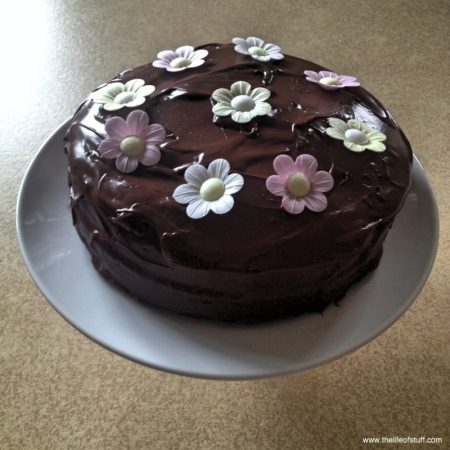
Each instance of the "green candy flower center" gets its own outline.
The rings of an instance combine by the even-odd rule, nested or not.
[[[238,95],[231,100],[231,107],[235,110],[241,112],[246,112],[250,111],[255,107],[255,103],[254,101],[250,96],[246,95]]]
[[[123,139],[120,143],[120,150],[125,154],[132,157],[136,157],[140,156],[143,152],[145,148],[145,140],[137,136],[128,136]]]
[[[114,103],[124,105],[136,99],[136,93],[129,91],[124,91],[126,92],[122,92],[115,96],[114,101]]]
[[[299,172],[295,172],[289,176],[287,183],[287,188],[290,193],[297,197],[302,197],[306,195],[310,192],[310,182],[308,178],[304,174]]]
[[[202,183],[200,190],[200,196],[203,200],[208,201],[214,201],[220,198],[223,194],[225,190],[225,186],[222,180],[218,178],[211,178]]]
[[[191,61],[189,59],[182,57],[176,57],[178,58],[174,58],[170,63],[170,66],[174,68],[181,68],[188,67],[190,64],[191,66]]]
[[[319,80],[319,83],[329,86],[340,86],[341,84],[342,83],[338,80],[332,77],[324,77]]]
[[[255,46],[248,48],[248,50],[249,54],[253,56],[267,56],[268,54],[268,53],[265,49]]]
[[[347,130],[346,130],[344,135],[345,139],[346,140],[354,144],[360,145],[364,145],[368,143],[369,141],[368,137],[361,131],[356,129],[349,129]]]

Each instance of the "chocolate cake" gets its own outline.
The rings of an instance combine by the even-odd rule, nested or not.
[[[283,54],[279,47],[256,38],[235,39],[233,44],[209,44],[194,49],[188,46],[160,52],[153,63],[124,72],[89,95],[76,112],[65,137],[74,225],[92,257],[93,264],[99,273],[140,300],[183,314],[210,319],[250,322],[275,319],[323,309],[342,298],[350,287],[378,265],[382,252],[382,245],[397,213],[401,208],[410,184],[412,153],[408,141],[389,112],[352,77],[334,74],[311,62]]]

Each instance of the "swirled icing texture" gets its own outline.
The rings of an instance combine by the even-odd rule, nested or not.
[[[161,161],[153,167],[139,166],[135,172],[127,175],[116,171],[113,162],[100,159],[96,148],[105,135],[104,121],[112,115],[127,116],[129,108],[109,114],[89,96],[75,113],[66,138],[73,219],[78,232],[91,254],[94,265],[100,273],[140,299],[184,314],[233,321],[257,321],[322,310],[328,303],[339,300],[350,286],[378,264],[384,239],[403,203],[410,184],[412,153],[406,138],[388,111],[363,88],[348,88],[330,92],[304,79],[303,70],[323,70],[319,65],[289,56],[269,67],[235,51],[232,45],[210,44],[203,46],[209,53],[203,66],[173,73],[147,65],[120,73],[113,82],[141,78],[157,88],[140,108],[148,113],[151,123],[161,123],[167,131],[167,138],[161,148]],[[312,154],[318,161],[320,170],[330,171],[336,186],[327,194],[328,206],[322,214],[305,210],[301,215],[290,215],[280,207],[280,199],[267,191],[264,180],[273,173],[273,159],[282,152],[294,158],[303,153]],[[185,168],[198,161],[206,165],[216,158],[227,158],[233,172],[242,174],[245,180],[244,188],[234,196],[235,206],[228,214],[221,216],[212,213],[197,221],[186,216],[185,207],[173,201],[172,192],[182,182]],[[211,92],[239,80],[270,89],[273,112],[246,125],[235,124],[229,117],[213,120]],[[353,153],[324,133],[330,117],[359,119],[387,135],[386,152]]]

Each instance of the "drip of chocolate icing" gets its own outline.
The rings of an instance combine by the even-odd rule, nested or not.
[[[157,88],[141,107],[150,116],[150,123],[163,124],[168,137],[161,147],[161,161],[153,167],[140,166],[132,174],[122,174],[115,169],[114,163],[99,157],[97,147],[105,135],[104,121],[113,115],[125,117],[132,110],[125,108],[111,114],[94,102],[91,95],[76,112],[66,138],[66,150],[68,155],[74,222],[99,271],[141,299],[182,313],[229,320],[259,320],[323,308],[328,302],[338,300],[350,285],[378,264],[384,238],[409,189],[412,152],[405,137],[391,116],[375,98],[361,87],[328,91],[304,79],[303,70],[324,70],[315,64],[289,56],[268,66],[236,52],[231,45],[210,44],[203,46],[209,53],[203,66],[173,73],[147,65],[120,73],[112,82],[141,78]],[[280,199],[267,191],[264,180],[273,173],[273,158],[284,153],[294,158],[306,152],[318,160],[320,170],[330,171],[336,186],[327,194],[328,206],[324,212],[316,213],[306,210],[301,215],[291,215],[282,209]],[[206,165],[218,158],[228,159],[233,173],[240,173],[246,181],[242,190],[234,195],[235,206],[223,217],[210,213],[201,220],[190,219],[185,212],[186,206],[176,203],[172,197],[173,190],[184,181],[184,170],[196,161]],[[237,124],[228,117],[213,118],[211,94],[217,88],[229,88],[232,82],[245,80],[254,87],[263,86],[271,91],[272,113],[246,124]],[[325,135],[329,117],[360,119],[386,135],[386,151],[355,153],[346,149],[341,142]]]

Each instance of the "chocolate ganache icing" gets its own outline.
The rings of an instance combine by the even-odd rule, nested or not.
[[[147,113],[151,123],[162,124],[167,136],[160,146],[161,160],[149,168],[140,164],[134,172],[127,174],[118,171],[111,160],[100,157],[98,146],[106,136],[105,121],[112,116],[126,117],[134,108],[108,112],[94,100],[95,91],[81,105],[75,114],[66,137],[73,220],[79,234],[91,254],[94,265],[101,274],[140,299],[176,312],[199,317],[236,321],[257,321],[322,310],[329,303],[340,299],[351,285],[377,266],[382,253],[382,243],[403,203],[410,184],[412,153],[406,138],[388,111],[362,87],[355,87],[329,91],[305,79],[304,70],[324,70],[316,64],[287,55],[280,61],[263,63],[235,51],[232,45],[209,44],[198,48],[209,51],[204,64],[194,69],[172,72],[148,65],[125,71],[112,80],[123,82],[140,78],[156,89],[139,108]],[[329,172],[334,180],[334,188],[325,194],[329,205],[321,212],[304,211],[296,216],[282,209],[280,199],[266,189],[266,179],[274,174],[273,161],[280,153],[293,157],[308,153],[318,160],[318,170]],[[226,215],[210,214],[198,220],[187,217],[185,205],[177,203],[172,196],[178,185],[185,183],[184,171],[194,163],[208,164],[217,158],[226,158],[233,172],[242,175],[246,183],[234,196],[234,206]],[[240,80],[269,89],[271,112],[241,125],[230,118],[214,116],[212,94],[217,88],[226,88]],[[358,153],[348,150],[341,141],[325,134],[330,118],[357,119],[386,135],[386,150],[380,153],[368,150]]]

